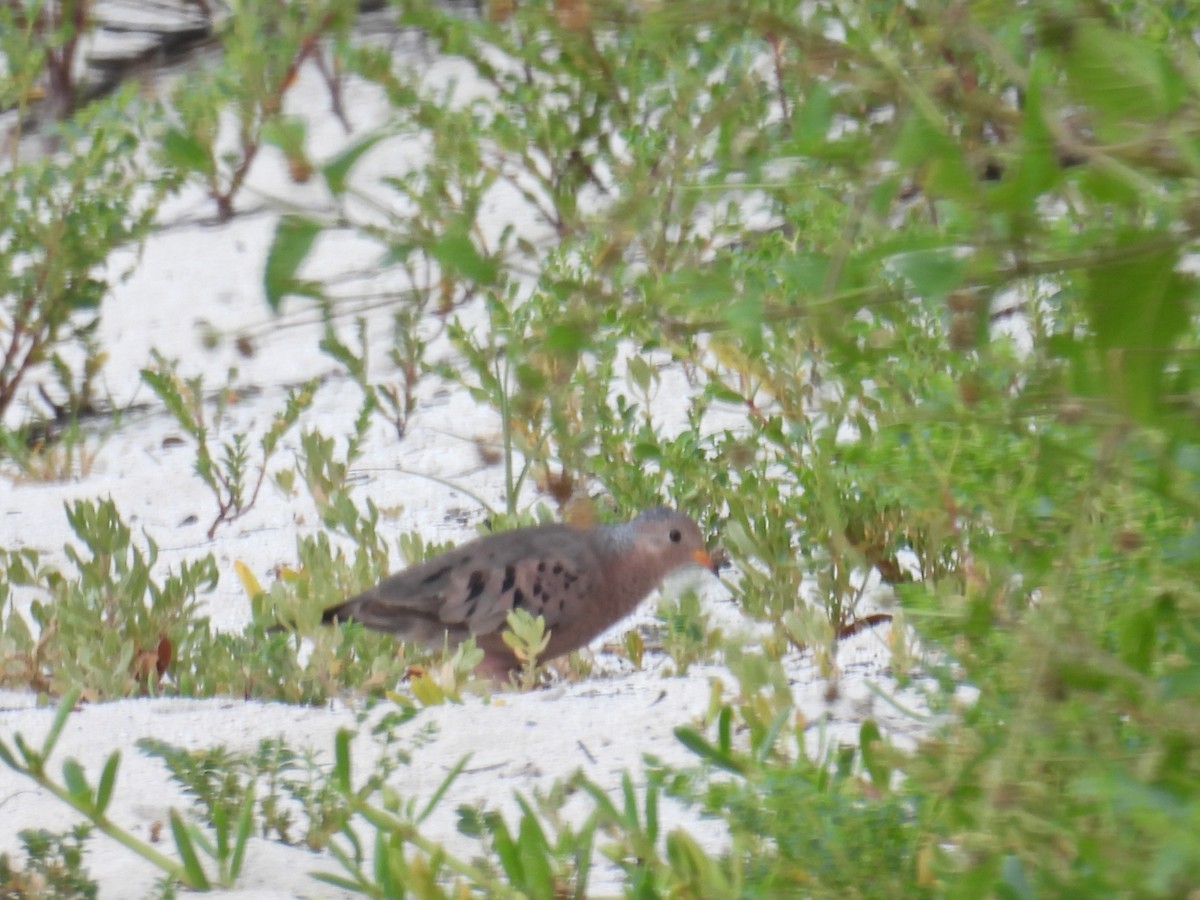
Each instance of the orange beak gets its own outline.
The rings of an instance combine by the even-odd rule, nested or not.
[[[707,552],[703,548],[693,552],[693,557],[696,562],[715,574],[718,574],[718,567]]]

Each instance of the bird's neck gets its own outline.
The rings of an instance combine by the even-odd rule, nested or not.
[[[663,575],[660,564],[646,551],[639,548],[634,530],[629,523],[604,527],[600,536],[599,549],[607,564],[609,595],[606,599],[618,607],[621,614],[628,613],[652,590],[662,581]]]

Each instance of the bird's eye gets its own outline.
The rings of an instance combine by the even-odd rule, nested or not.
[[[674,543],[679,543],[682,537],[681,532],[677,529],[672,529],[669,533],[669,539]]]

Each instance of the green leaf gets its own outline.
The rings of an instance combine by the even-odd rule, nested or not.
[[[463,756],[442,781],[416,818],[417,823],[424,821],[434,810],[455,779],[459,776],[471,757],[470,753]]]
[[[665,273],[662,277],[661,289],[665,295],[674,295],[680,297],[686,305],[701,315],[708,315],[713,308],[720,310],[731,297],[737,296],[739,287],[735,282],[727,266],[713,264],[702,270],[697,268],[687,268]]]
[[[216,845],[214,850],[210,855],[219,861],[225,861],[229,854],[228,808],[224,802],[217,802],[212,809],[212,829],[215,837]],[[201,847],[207,851],[204,841],[200,840]]]
[[[967,261],[948,248],[938,248],[894,255],[888,261],[891,267],[910,282],[913,292],[928,302],[941,300],[952,290],[960,286],[967,268]]]
[[[74,758],[68,758],[63,763],[62,768],[64,783],[68,792],[76,802],[85,807],[92,807],[93,799],[82,768]]]
[[[379,262],[380,267],[387,267],[402,264],[418,249],[418,245],[412,242],[390,242],[387,249],[382,255]]]
[[[103,816],[111,799],[119,766],[120,758],[120,751],[113,751],[108,758],[103,769],[97,786],[94,809],[96,815]]]
[[[333,783],[337,790],[344,795],[348,795],[352,792],[351,775],[350,746],[354,733],[347,729],[340,729],[335,738],[335,760],[333,769],[331,774]]]
[[[277,225],[275,236],[269,251],[264,273],[264,288],[268,304],[273,312],[279,313],[284,297],[291,294],[318,298],[320,291],[313,283],[297,279],[296,273],[307,257],[317,237],[322,232],[322,226],[313,220],[297,215],[284,215]]]
[[[622,774],[623,819],[630,830],[639,830],[639,814],[634,785],[631,777],[627,771]]]
[[[719,892],[713,883],[714,875],[711,857],[691,836],[681,829],[676,828],[668,835],[666,842],[667,858],[675,878],[692,889],[684,892],[684,896],[722,896],[724,892]]]
[[[643,463],[652,460],[660,460],[663,456],[662,448],[657,445],[644,441],[637,441],[632,448],[632,455],[635,461],[639,463]]]
[[[1196,286],[1194,277],[1177,271],[1180,250],[1171,242],[1156,246],[1165,236],[1134,234],[1113,248],[1114,260],[1101,262],[1088,272],[1084,300],[1094,334],[1109,398],[1133,418],[1152,425],[1164,407],[1161,389],[1166,369],[1174,364],[1174,348],[1189,326]]]
[[[306,132],[304,121],[298,118],[290,117],[275,117],[264,123],[262,130],[262,137],[263,141],[280,149],[290,158],[294,155],[302,154]]]
[[[1019,856],[1010,853],[1005,855],[1002,865],[1001,882],[998,886],[1000,896],[1014,900],[1036,900],[1037,894],[1029,883],[1025,873],[1023,864]]]
[[[1044,62],[1044,56],[1036,56],[1031,65],[1030,75],[1022,106],[1023,116],[1021,124],[1019,152],[1012,161],[1001,184],[990,195],[992,205],[1033,216],[1037,213],[1035,204],[1042,195],[1052,189],[1063,176],[1063,169],[1058,160],[1055,143],[1045,121],[1046,112],[1043,97],[1043,83],[1052,76],[1047,73],[1048,66]]]
[[[492,836],[494,850],[511,882],[515,884],[524,884],[524,873],[519,852],[503,819],[498,812],[490,812],[485,815],[485,822]]]
[[[30,748],[25,741],[22,735],[18,733],[13,736],[14,745],[25,761],[27,767],[30,772],[36,774],[43,773],[45,761],[45,756]]]
[[[340,197],[345,193],[348,177],[351,170],[361,157],[387,136],[382,133],[376,133],[359,141],[337,155],[323,166],[320,170],[331,193],[336,197]]]
[[[542,348],[548,352],[561,353],[578,353],[589,348],[592,331],[586,322],[569,320],[551,323],[542,342]]]
[[[658,801],[659,795],[659,785],[655,779],[651,778],[646,787],[644,815],[646,838],[652,844],[657,841],[659,826]]]
[[[40,759],[44,761],[52,755],[53,750],[71,712],[80,697],[80,691],[77,687],[64,694],[56,710],[55,717],[43,743]]]
[[[905,121],[893,150],[893,156],[902,167],[917,170],[924,189],[935,199],[946,197],[974,203],[980,191],[978,179],[966,158],[964,148],[942,131],[940,127],[919,113],[912,113]]]
[[[253,828],[256,796],[255,785],[251,782],[241,808],[233,847],[233,851],[228,868],[228,877],[230,881],[236,880],[241,870],[244,860],[246,847]]]
[[[162,145],[166,159],[172,165],[182,170],[210,174],[214,167],[208,147],[191,135],[177,129],[169,129],[163,138]]]
[[[1116,140],[1129,135],[1129,121],[1161,120],[1172,111],[1171,97],[1177,92],[1168,89],[1164,76],[1167,66],[1161,47],[1132,32],[1119,30],[1098,19],[1076,18],[1065,26],[1067,47],[1065,55],[1067,82],[1071,91],[1099,114],[1098,124],[1102,124],[1102,141]]]
[[[490,285],[496,281],[498,270],[497,263],[482,256],[478,251],[468,232],[464,230],[447,232],[429,248],[430,254],[446,269],[457,273],[479,285]]]
[[[382,829],[375,832],[373,871],[374,877],[381,897],[398,898],[406,896],[408,892],[404,890],[404,869],[403,848],[394,846],[388,839],[388,833]]]
[[[199,890],[206,890],[210,889],[210,884],[197,856],[186,826],[177,810],[172,808],[168,814],[177,850],[180,856],[184,875],[183,879],[188,887]]]
[[[517,847],[520,854],[522,871],[525,876],[521,887],[533,897],[554,897],[554,882],[553,871],[549,858],[549,845],[532,809],[524,798],[518,797],[523,813],[518,832]]]
[[[1117,622],[1118,628],[1117,635],[1121,659],[1134,670],[1145,675],[1150,675],[1150,668],[1158,642],[1159,627],[1169,625],[1170,613],[1153,607],[1135,609],[1122,616]]]
[[[731,738],[732,724],[732,708],[726,703],[721,709],[718,715],[718,738],[717,747],[720,753],[726,756],[730,755],[732,744]]]
[[[763,735],[755,753],[755,759],[760,763],[764,762],[774,747],[780,733],[793,714],[793,708],[789,705],[779,710],[767,730]]]
[[[587,779],[577,775],[576,780],[579,785],[591,798],[594,803],[599,814],[606,820],[612,822],[620,821],[622,817],[616,808],[611,797],[608,792]]]
[[[763,308],[761,295],[756,291],[745,291],[737,299],[732,299],[722,304],[721,315],[727,325],[740,339],[746,353],[760,354],[763,343]]]
[[[882,792],[887,793],[890,786],[891,770],[883,761],[880,754],[880,748],[884,746],[880,730],[876,722],[871,719],[866,719],[860,727],[860,751],[862,755],[863,763],[870,775],[875,786]]]
[[[722,752],[707,741],[692,728],[682,726],[675,729],[675,734],[678,740],[686,747],[697,755],[722,769],[738,775],[746,775],[746,767],[731,755]]]
[[[814,81],[808,86],[803,101],[794,114],[792,132],[794,136],[793,142],[797,151],[805,155],[812,154],[824,156],[828,149],[830,125],[834,114],[833,98],[828,88],[819,81]]]

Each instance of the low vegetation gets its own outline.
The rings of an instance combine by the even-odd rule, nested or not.
[[[460,831],[478,840],[479,855],[465,860],[428,841],[420,827],[445,791],[420,808],[387,788],[387,771],[351,772],[346,734],[331,748],[265,748],[251,759],[150,746],[199,803],[171,821],[177,859],[143,849],[170,881],[193,887],[233,883],[250,833],[328,850],[326,881],[371,896],[586,896],[597,852],[621,867],[629,896],[1189,896],[1200,887],[1200,588],[1200,446],[1195,262],[1200,232],[1200,10],[1155,2],[750,4],[485,3],[478,17],[415,1],[395,4],[396,21],[487,87],[468,97],[352,30],[352,5],[326,0],[263,12],[239,3],[219,30],[220,64],[160,103],[125,89],[41,124],[60,150],[44,157],[11,140],[0,191],[0,414],[9,411],[32,371],[51,372],[58,387],[0,440],[5,477],[57,476],[87,456],[78,422],[105,409],[94,391],[106,350],[89,338],[112,284],[97,273],[106,258],[153,231],[158,200],[185,185],[200,186],[221,221],[237,216],[245,175],[267,143],[282,150],[294,179],[320,179],[331,200],[329,213],[282,215],[265,268],[264,297],[274,311],[309,303],[326,321],[324,347],[363,395],[352,435],[322,435],[308,415],[316,385],[296,386],[267,430],[213,444],[197,364],[148,359],[144,379],[195,447],[197,474],[213,492],[212,533],[247,510],[267,482],[310,498],[324,529],[299,538],[294,566],[267,584],[241,573],[254,621],[243,634],[216,634],[194,606],[218,576],[208,554],[164,574],[110,501],[77,502],[66,510],[77,539],[60,567],[27,550],[0,553],[0,682],[58,700],[60,729],[73,701],[149,694],[260,697],[307,704],[352,691],[395,706],[393,742],[423,703],[454,702],[470,685],[470,648],[441,659],[349,626],[318,632],[319,610],[392,565],[378,510],[347,478],[377,416],[402,437],[427,379],[467,392],[499,413],[507,508],[492,512],[499,528],[588,501],[597,516],[668,500],[698,514],[736,562],[739,607],[769,630],[758,648],[731,648],[689,597],[662,613],[673,671],[720,656],[728,668],[728,695],[703,711],[680,711],[678,737],[697,757],[691,770],[651,765],[647,783],[610,789],[579,778],[521,802],[516,822],[487,809],[459,810]],[[951,714],[909,753],[864,721],[858,744],[809,759],[781,660],[799,647],[832,665],[831,644],[862,619],[868,578],[895,591],[896,678],[906,679],[905,640],[920,639],[932,710]],[[368,363],[364,299],[303,275],[325,237],[344,230],[372,243],[410,289],[391,298],[389,372]],[[331,159],[310,159],[308,123],[284,111],[302,66],[319,70],[336,114],[345,78],[371,85],[389,102],[389,118]],[[0,109],[30,110],[62,35],[0,7]],[[66,763],[61,782],[45,766],[51,751],[5,737],[0,755],[106,832],[119,755],[97,777]],[[51,882],[66,896],[89,896],[78,833],[25,836],[25,863],[0,858],[0,891]],[[661,833],[658,808],[668,796],[724,823],[730,843],[714,854],[685,829]],[[422,147],[375,182],[365,163],[376,149],[407,139]],[[537,622],[512,628],[529,657],[521,686],[537,686]],[[497,195],[519,212],[505,229],[483,215]],[[303,432],[299,459],[276,459],[280,434]],[[428,358],[431,333],[453,343],[454,364]],[[583,821],[562,813],[567,794],[591,800]],[[650,652],[636,634],[623,647],[635,666]],[[534,484],[546,502],[521,509],[521,487]],[[432,551],[411,535],[401,543],[410,559]],[[19,590],[39,597],[26,616],[12,601]],[[304,658],[292,628],[314,642]]]

